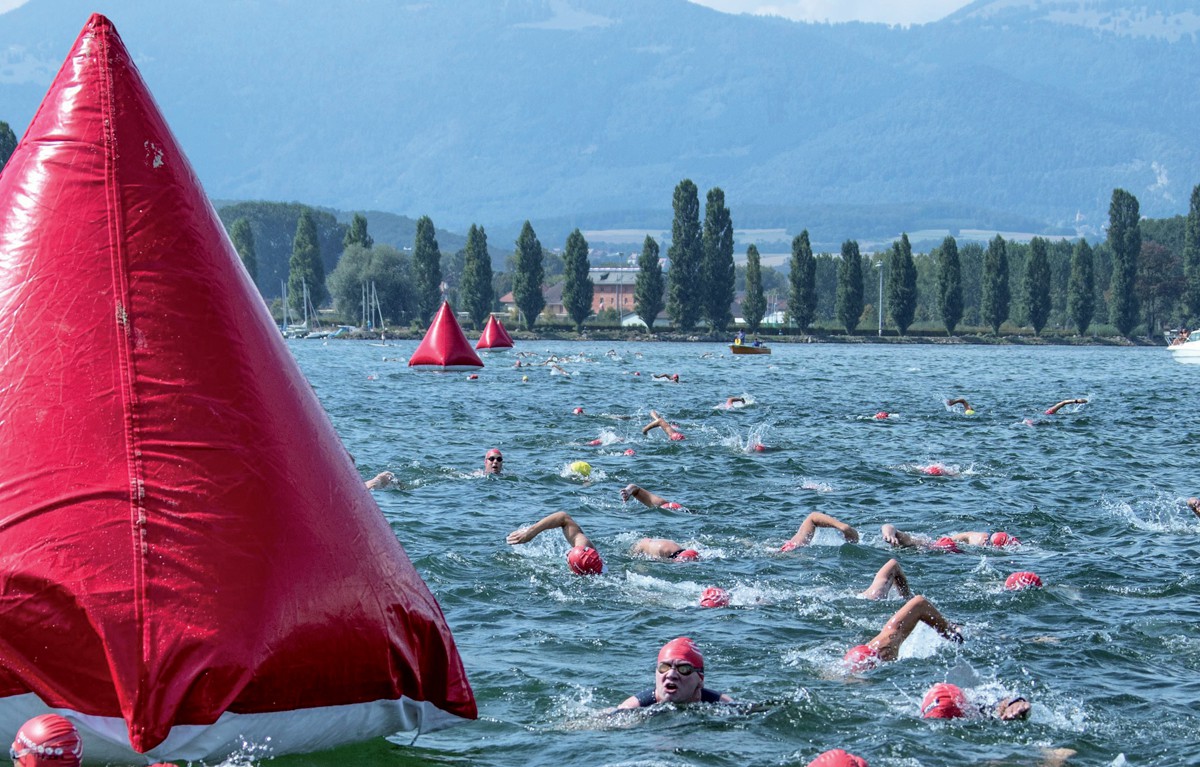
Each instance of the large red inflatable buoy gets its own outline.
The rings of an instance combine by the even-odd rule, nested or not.
[[[409,367],[419,370],[445,372],[473,370],[485,366],[463,332],[448,302],[445,300],[435,315],[425,336],[408,362]]]
[[[503,350],[513,348],[514,342],[501,321],[494,316],[490,316],[482,334],[475,346],[476,350]]]
[[[0,730],[12,734],[30,717],[52,710],[72,720],[83,736],[85,759],[118,762],[218,760],[251,744],[268,744],[272,754],[321,749],[407,729],[428,730],[476,717],[475,701],[444,616],[374,502],[235,253],[223,227],[111,23],[97,14],[89,20],[0,178],[0,531]]]

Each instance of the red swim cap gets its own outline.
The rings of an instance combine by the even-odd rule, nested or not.
[[[724,589],[717,587],[708,587],[702,592],[699,603],[701,607],[710,608],[724,607],[730,605],[730,599],[729,595]]]
[[[493,448],[488,450],[485,454],[485,458],[494,456],[498,456],[503,457],[501,451],[498,449]]]
[[[569,550],[567,554],[567,562],[572,571],[580,575],[594,575],[603,573],[603,562],[597,551],[589,547],[577,546]]]
[[[757,452],[765,452],[766,448],[763,444],[759,443],[754,443],[753,450]]]
[[[945,470],[940,466],[936,464],[933,464],[922,468],[922,473],[932,476],[942,476],[946,474]]]
[[[590,446],[598,446],[602,444],[602,440],[598,438],[592,440],[587,443]]]
[[[660,650],[658,654],[657,662],[672,661],[682,661],[692,664],[698,671],[703,671],[704,665],[703,658],[689,637],[679,637],[665,644]]]
[[[793,550],[799,547],[799,543],[793,540],[789,540],[782,545],[780,549],[781,552],[788,552]]]
[[[686,438],[682,432],[675,431],[677,432],[672,433],[670,437],[671,440],[676,441],[684,440]]]
[[[669,510],[680,510],[684,508],[682,505],[677,502],[670,501],[664,502],[661,506],[661,508]]]
[[[962,690],[953,684],[945,683],[939,683],[932,686],[925,695],[921,704],[921,710],[923,718],[930,719],[951,719],[964,716],[965,696]]]
[[[635,450],[632,448],[628,448],[624,451],[624,455],[628,456],[632,456],[636,454]]]
[[[961,553],[961,550],[953,539],[947,536],[943,536],[932,543],[930,548],[952,553]]]
[[[1008,590],[1021,590],[1029,588],[1041,588],[1043,584],[1039,576],[1035,573],[1028,571],[1019,571],[1011,574],[1005,581],[1005,588]]]
[[[700,553],[693,549],[683,549],[674,555],[671,559],[678,561],[696,561],[700,559]]]
[[[478,375],[476,374],[471,374],[468,376],[468,380],[476,380],[478,379]]]
[[[1002,531],[998,531],[991,534],[989,541],[992,546],[998,547],[1013,546],[1020,545],[1020,541],[1016,537]]]
[[[573,414],[579,415],[584,414],[584,409],[578,406],[573,409]]]
[[[21,726],[11,746],[14,764],[24,767],[77,767],[81,764],[82,744],[78,732],[71,722],[58,714],[43,714],[27,721]]]
[[[888,418],[890,414],[886,411],[878,411],[873,417],[877,420],[883,420]]]
[[[806,767],[869,767],[868,761],[860,757],[849,753],[841,749],[833,749],[822,753],[809,763]]]
[[[876,650],[864,644],[853,647],[847,651],[843,658],[843,663],[848,666],[852,672],[859,672],[872,669],[879,665],[879,656]]]

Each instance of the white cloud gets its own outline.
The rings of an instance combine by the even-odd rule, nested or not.
[[[690,0],[695,3],[728,13],[746,13],[758,15],[776,15],[800,21],[831,22],[861,21],[908,25],[935,21],[968,4],[970,0]]]
[[[0,15],[8,11],[24,5],[29,0],[0,0]]]

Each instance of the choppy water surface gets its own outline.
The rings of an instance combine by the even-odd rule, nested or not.
[[[1182,502],[1200,489],[1194,396],[1200,368],[1178,365],[1162,349],[779,345],[771,357],[733,357],[724,346],[701,344],[523,343],[517,350],[557,356],[566,376],[543,366],[514,369],[515,352],[489,355],[479,375],[411,373],[405,364],[416,343],[299,342],[291,348],[365,475],[392,469],[408,487],[374,493],[386,517],[447,614],[479,702],[481,721],[412,740],[404,734],[337,755],[288,757],[280,764],[455,765],[802,765],[826,748],[844,747],[879,765],[1040,764],[1050,749],[1074,749],[1068,764],[1190,764],[1200,758],[1199,521]],[[847,648],[870,639],[902,601],[858,598],[878,568],[895,554],[915,588],[963,628],[968,641],[955,647],[923,627],[906,643],[900,662],[850,677],[837,662]],[[679,634],[694,637],[706,655],[706,685],[758,706],[606,715],[603,710],[651,684],[657,647]],[[947,678],[985,700],[1022,693],[1035,703],[1028,722],[921,720],[917,705],[928,685]],[[555,530],[520,548],[505,545],[505,534],[559,508],[573,514],[605,557],[609,574],[583,579],[567,571],[564,539]],[[968,549],[961,555],[891,550],[879,537],[883,522],[926,534],[1003,529],[1024,541],[1016,550]],[[781,555],[779,547],[813,509],[857,526],[862,543],[847,546],[824,530],[810,548]],[[631,557],[628,548],[640,536],[671,537],[702,552],[699,563],[664,563]],[[622,504],[617,491],[632,481],[686,505],[688,512]],[[687,432],[683,443],[640,433],[654,408]],[[1004,578],[1015,570],[1036,570],[1047,588],[1022,594],[1003,591]],[[728,588],[734,601],[728,609],[699,609],[698,594],[709,584]],[[487,447],[504,450],[504,478],[477,475]],[[1044,408],[1067,397],[1086,397],[1090,403],[1043,417]],[[977,415],[948,410],[944,399],[969,399]],[[566,468],[579,459],[594,467],[587,481]],[[737,410],[716,407],[735,394],[754,402]],[[679,384],[653,381],[657,372],[679,373]],[[921,473],[930,463],[946,467],[946,477]]]

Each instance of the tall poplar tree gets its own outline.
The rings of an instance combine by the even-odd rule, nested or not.
[[[983,321],[992,328],[994,335],[998,335],[1000,327],[1009,316],[1010,311],[1011,295],[1009,283],[1009,268],[1006,242],[1000,235],[996,235],[989,243],[984,259],[984,269],[981,302],[981,312]]]
[[[429,216],[422,216],[417,222],[414,240],[412,269],[417,316],[422,326],[428,326],[435,311],[439,308],[441,301],[441,286],[442,280],[441,257],[434,224]]]
[[[1033,328],[1036,336],[1044,328],[1050,313],[1051,305],[1050,290],[1051,274],[1047,252],[1047,243],[1045,239],[1035,236],[1031,241],[1029,255],[1025,265],[1024,284],[1024,298],[1030,324]]]
[[[322,262],[315,223],[310,209],[304,208],[298,217],[296,233],[293,239],[292,253],[289,262],[288,290],[290,307],[300,316],[305,312],[304,293],[306,287],[311,304],[315,308],[320,306],[328,299],[323,262]]]
[[[343,239],[343,248],[356,244],[360,245],[369,250],[374,244],[373,238],[368,233],[368,223],[366,218],[361,214],[355,213]]]
[[[516,242],[515,262],[515,271],[513,277],[513,295],[515,303],[523,314],[526,328],[531,331],[546,302],[543,292],[544,268],[542,247],[530,223],[527,219]]]
[[[836,312],[838,319],[845,328],[848,334],[853,334],[859,322],[864,308],[862,262],[858,244],[853,240],[848,240],[841,246],[841,261],[838,267],[837,279]]]
[[[471,319],[475,329],[479,329],[486,320],[492,309],[494,301],[493,274],[487,246],[486,233],[483,227],[472,224],[469,228],[464,256],[464,266],[459,288],[459,293],[465,309]]]
[[[743,317],[752,332],[757,333],[766,310],[766,302],[763,291],[760,253],[755,244],[750,244],[747,250],[746,285],[742,308]]]
[[[678,184],[674,191],[673,204],[672,241],[668,251],[669,265],[668,280],[667,310],[677,330],[690,331],[696,324],[702,313],[702,273],[703,251],[699,215],[698,189],[691,180],[685,179]]]
[[[913,258],[911,245],[906,233],[902,233],[901,239],[894,243],[889,257],[887,295],[888,311],[901,336],[905,335],[914,318],[917,304],[917,273]]]
[[[4,167],[14,151],[17,145],[17,138],[7,122],[0,121],[0,170]]]
[[[1138,321],[1138,302],[1136,291],[1137,260],[1141,249],[1141,238],[1139,222],[1139,203],[1133,195],[1122,189],[1114,189],[1110,206],[1108,238],[1107,243],[1112,254],[1112,274],[1110,280],[1110,318],[1112,324],[1122,336],[1129,338]]]
[[[1185,224],[1184,243],[1182,255],[1185,278],[1184,301],[1189,320],[1200,318],[1200,184],[1192,189],[1189,211]]]
[[[258,264],[253,234],[249,219],[245,217],[240,217],[233,222],[230,231],[230,238],[241,261],[253,282],[257,285]]]
[[[719,333],[724,331],[732,321],[731,306],[735,293],[736,272],[733,255],[734,247],[734,234],[730,211],[726,208],[724,193],[720,188],[712,188],[707,194],[705,218],[702,237],[703,253],[702,283],[704,290],[704,314],[712,330]]]
[[[963,310],[961,265],[956,241],[953,236],[948,236],[943,240],[938,259],[938,268],[936,285],[940,316],[948,335],[953,335],[957,324],[962,320]]]
[[[1093,250],[1082,237],[1076,244],[1072,253],[1068,286],[1068,313],[1080,336],[1086,334],[1095,310]]]
[[[639,272],[636,280],[634,301],[637,314],[652,332],[655,320],[664,308],[664,287],[663,274],[660,261],[660,249],[658,243],[647,234],[639,260]]]
[[[788,305],[788,311],[791,319],[806,335],[816,315],[817,302],[815,288],[816,263],[813,255],[807,230],[803,231],[793,239],[789,278],[790,286]]]
[[[589,275],[588,244],[578,227],[568,236],[564,254],[564,283],[562,297],[564,307],[575,325],[577,332],[582,332],[583,323],[591,315],[594,286]]]

